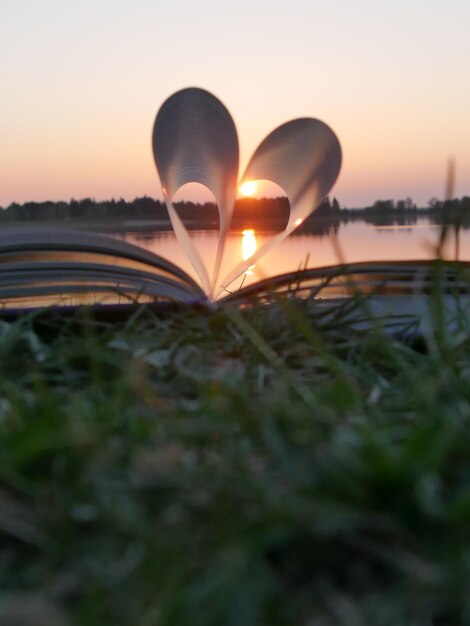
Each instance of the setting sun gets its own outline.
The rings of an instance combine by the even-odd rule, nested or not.
[[[239,190],[242,195],[247,197],[252,196],[253,196],[256,191],[256,183],[252,181],[248,181],[239,186]]]

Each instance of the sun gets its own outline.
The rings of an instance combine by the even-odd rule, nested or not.
[[[248,181],[240,185],[239,190],[242,195],[246,197],[253,196],[256,191],[256,183],[253,181]]]

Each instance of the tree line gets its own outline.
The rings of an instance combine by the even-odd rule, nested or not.
[[[465,228],[470,228],[470,196],[443,201],[432,198],[426,208],[418,208],[411,198],[400,200],[378,200],[363,209],[343,209],[336,198],[326,198],[313,214],[306,219],[297,232],[324,235],[344,223],[361,220],[373,225],[414,224],[420,216],[427,215],[432,224],[457,224]],[[23,204],[13,203],[0,211],[0,223],[19,222],[27,223],[32,222],[84,222],[91,223],[151,221],[156,229],[172,229],[165,204],[161,201],[145,196],[130,201],[118,200],[97,201],[89,198],[67,202],[28,202]],[[286,197],[271,198],[243,198],[236,201],[233,217],[233,227],[238,228],[252,227],[257,228],[269,227],[283,228],[289,219],[289,203]],[[217,206],[213,203],[178,202],[176,206],[180,216],[189,228],[209,229],[218,227],[219,219]]]
[[[66,202],[28,202],[23,204],[13,203],[0,211],[0,222],[66,222],[83,221],[92,222],[123,221],[153,221],[162,226],[170,225],[167,209],[162,201],[145,196],[131,201],[119,200],[98,201],[88,198]],[[260,221],[287,221],[289,213],[289,202],[284,196],[275,198],[243,198],[236,202],[233,218],[235,222]],[[217,206],[213,203],[199,203],[184,201],[175,204],[181,218],[191,226],[206,227],[217,226],[219,218]],[[327,198],[318,210],[339,210],[339,205],[335,199],[331,205]]]

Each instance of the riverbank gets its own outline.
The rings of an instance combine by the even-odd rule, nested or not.
[[[366,332],[347,320],[352,307],[341,304],[327,315],[310,302],[281,298],[269,307],[258,304],[243,311],[227,306],[203,312],[185,308],[160,316],[139,308],[131,318],[118,323],[93,322],[83,309],[78,319],[51,316],[42,322],[34,315],[0,324],[0,500],[0,623],[56,626],[117,624],[204,625],[339,624],[360,623],[375,624],[465,624],[467,615],[470,479],[470,323],[467,315],[456,309],[457,330],[440,325],[439,300],[434,301],[429,334],[420,338],[374,325]]]

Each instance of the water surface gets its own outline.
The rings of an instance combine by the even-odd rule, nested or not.
[[[442,227],[430,224],[426,218],[419,218],[415,224],[402,226],[398,225],[376,226],[360,222],[341,224],[335,236],[343,258],[348,262],[430,259],[434,257]],[[264,278],[305,267],[314,268],[335,264],[341,261],[331,235],[322,236],[307,234],[290,236],[260,260],[230,286],[230,290],[236,290],[242,284],[247,285]],[[170,260],[196,278],[195,272],[172,232],[135,233],[129,232],[122,235],[128,241],[145,248]],[[227,239],[220,280],[239,262],[250,255],[256,247],[260,246],[273,234],[249,229],[231,233]],[[217,231],[195,231],[191,234],[208,270],[212,270],[218,238]],[[460,259],[470,261],[470,230],[460,232]],[[453,258],[455,253],[455,242],[451,233],[444,251],[446,257]]]

